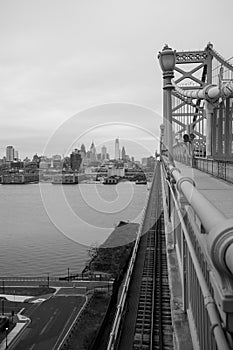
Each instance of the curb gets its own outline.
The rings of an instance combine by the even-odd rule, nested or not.
[[[25,320],[25,322],[23,322],[21,321],[16,323],[16,325],[24,323],[23,327],[10,339],[10,334],[14,331],[14,327],[10,333],[9,331],[8,338],[8,350],[10,350],[15,343],[20,337],[21,335],[27,327],[31,322],[32,321],[28,318],[24,316]],[[0,345],[0,350],[6,349],[5,348],[5,337],[3,341]]]

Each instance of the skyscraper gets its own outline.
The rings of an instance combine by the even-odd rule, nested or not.
[[[96,161],[97,157],[96,153],[96,149],[93,140],[90,148],[90,155],[91,161]]]
[[[101,158],[102,160],[106,160],[107,158],[107,149],[105,145],[103,145],[101,149]]]
[[[126,152],[124,146],[122,148],[122,160],[126,160]]]
[[[14,159],[14,147],[12,146],[7,146],[6,149],[6,161],[13,161]]]
[[[81,147],[80,152],[83,160],[86,156],[86,149],[84,144],[82,144]]]
[[[120,153],[119,142],[119,138],[116,138],[115,143],[115,159],[118,160],[120,159]]]

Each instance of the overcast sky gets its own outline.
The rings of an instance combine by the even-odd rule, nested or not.
[[[5,145],[12,145],[19,150],[21,157],[30,156],[36,153],[65,154],[83,142],[89,149],[92,139],[99,148],[105,143],[110,150],[116,137],[120,137],[120,143],[126,147],[126,151],[137,158],[154,152],[157,145],[159,127],[161,123],[162,89],[162,80],[157,55],[166,43],[176,50],[202,50],[210,40],[216,49],[226,58],[233,56],[233,47],[231,38],[233,31],[232,11],[233,7],[232,0],[213,1],[197,0],[193,2],[185,0],[178,1],[170,0],[163,1],[149,0],[68,0],[0,0],[0,131],[0,158],[5,154]]]

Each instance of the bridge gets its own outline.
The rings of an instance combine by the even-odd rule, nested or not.
[[[161,67],[163,80],[163,121],[160,128],[160,153],[157,159],[152,185],[122,289],[108,343],[107,350],[172,349],[194,349],[207,350],[212,349],[225,350],[233,349],[233,166],[233,66],[230,61],[225,59],[209,44],[201,51],[175,51],[166,44],[157,57]]]

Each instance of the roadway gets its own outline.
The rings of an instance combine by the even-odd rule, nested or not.
[[[21,350],[54,350],[58,349],[61,342],[71,326],[80,311],[86,300],[86,296],[66,296],[63,295],[59,296],[55,296],[42,303],[35,305],[25,310],[24,315],[30,318],[31,322],[17,341],[10,346],[10,349]]]

